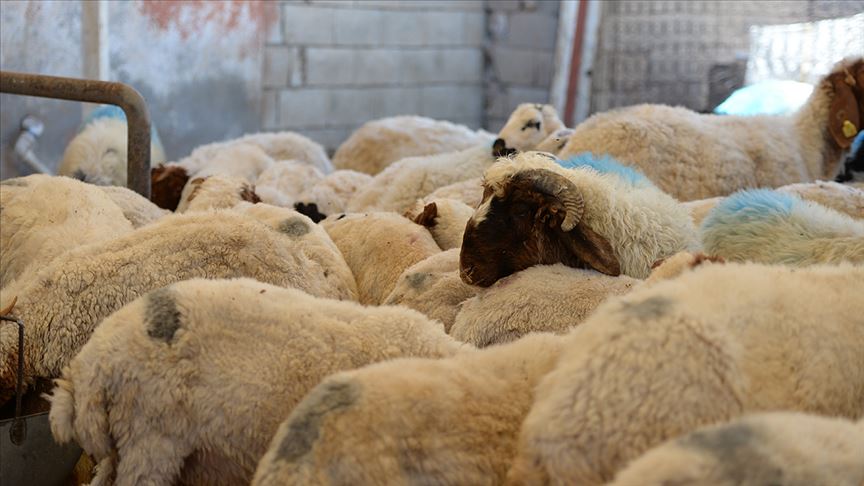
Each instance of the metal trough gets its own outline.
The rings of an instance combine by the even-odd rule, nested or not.
[[[21,95],[115,105],[121,108],[126,115],[128,130],[127,166],[128,170],[127,187],[150,199],[150,163],[151,131],[149,114],[144,98],[132,87],[124,83],[51,76],[5,71],[0,71],[0,92]]]

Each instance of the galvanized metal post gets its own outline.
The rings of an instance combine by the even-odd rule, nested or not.
[[[125,112],[128,126],[127,167],[127,187],[150,199],[150,154],[151,134],[149,113],[144,98],[132,87],[123,83],[40,75],[7,71],[0,71],[0,92],[30,96],[117,105]]]

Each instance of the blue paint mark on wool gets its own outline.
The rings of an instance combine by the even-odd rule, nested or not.
[[[858,134],[853,140],[850,150],[850,154],[855,154],[864,147],[864,134],[864,130],[860,130]]]
[[[589,152],[584,152],[558,162],[564,168],[570,169],[588,166],[601,173],[609,173],[617,175],[619,178],[633,186],[642,185],[653,185],[647,177],[639,171],[635,169],[622,164],[608,155],[600,156],[596,156]]]
[[[802,202],[798,197],[768,189],[756,189],[737,192],[724,199],[713,208],[702,224],[703,231],[717,225],[724,225],[773,219],[779,216],[788,216],[796,205]]]
[[[84,120],[79,128],[79,132],[83,131],[88,126],[96,120],[105,119],[117,119],[126,122],[125,112],[119,107],[114,105],[101,105],[90,112]],[[162,147],[161,140],[157,131],[151,122],[151,142],[158,147]]]

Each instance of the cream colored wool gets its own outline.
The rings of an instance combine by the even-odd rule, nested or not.
[[[393,290],[383,302],[388,305],[402,305],[418,311],[433,319],[443,323],[445,331],[449,333],[462,302],[476,294],[481,288],[464,284],[459,275],[459,248],[453,248],[433,255],[407,268],[399,278]]]
[[[519,427],[533,400],[535,385],[552,368],[563,349],[561,338],[546,334],[535,334],[506,345],[462,353],[447,359],[399,359],[331,375],[309,393],[280,427],[258,467],[252,485],[259,486],[294,484],[313,485],[433,484],[462,485],[500,484],[514,456]]]
[[[108,317],[57,380],[49,416],[54,437],[61,442],[74,441],[101,463],[96,483],[169,485],[174,484],[247,485],[278,426],[310,389],[330,373],[401,357],[448,357],[464,346],[445,335],[441,326],[416,312],[396,307],[363,307],[357,304],[317,298],[298,290],[282,288],[248,279],[222,280],[193,279],[149,292]]]
[[[229,209],[244,201],[254,202],[257,200],[256,187],[243,178],[218,174],[209,176],[192,178],[188,181],[181,194],[181,199],[175,212],[181,213],[219,209]]]
[[[372,175],[379,173],[394,162],[409,157],[426,156],[463,150],[480,144],[491,143],[493,136],[483,131],[476,132],[465,126],[418,116],[396,116],[369,121],[353,132],[349,138],[342,143],[333,155],[333,164],[338,169],[349,169]]]
[[[697,232],[686,209],[678,202],[652,185],[644,183],[633,185],[612,173],[600,173],[588,167],[566,169],[543,154],[535,152],[525,152],[512,159],[502,158],[485,172],[484,185],[493,190],[496,195],[502,195],[504,186],[519,172],[534,169],[544,169],[566,177],[576,185],[584,201],[584,210],[581,220],[610,243],[620,266],[622,274],[637,278],[647,278],[654,263],[681,250],[698,248]],[[485,214],[486,208],[481,205],[473,217],[480,218]]]
[[[120,207],[99,187],[72,178],[37,174],[19,178],[5,180],[0,186],[0,287],[4,287],[30,270],[36,270],[45,266],[64,252],[87,244],[103,242],[133,232],[133,226],[125,217]]]
[[[444,198],[460,200],[470,207],[475,208],[481,203],[483,191],[482,177],[477,177],[454,183],[437,189],[423,198],[426,200],[432,200],[440,198]]]
[[[859,486],[864,483],[864,428],[846,420],[791,412],[776,412],[751,415],[728,423],[702,428],[692,433],[667,442],[651,450],[632,463],[616,477],[611,486],[713,485],[720,486],[781,484],[806,486]]]
[[[336,170],[325,177],[313,186],[306,189],[299,196],[298,201],[308,204],[315,203],[322,214],[330,215],[346,211],[348,203],[353,196],[358,191],[372,180],[372,176],[367,174],[351,170]]]
[[[562,128],[547,136],[548,137],[538,144],[534,150],[542,152],[546,152],[555,155],[560,153],[563,149],[568,141],[574,130],[569,128]]]
[[[701,228],[703,247],[708,254],[721,257],[729,261],[747,261],[770,264],[801,266],[823,263],[837,263],[841,262],[864,263],[864,220],[857,220],[818,204],[791,196],[793,201],[790,208],[783,211],[767,210],[758,207],[752,208],[746,207],[735,212],[728,211],[722,204],[713,210],[703,222]]]
[[[241,144],[252,145],[257,147],[273,160],[297,160],[313,166],[325,174],[332,172],[333,167],[322,146],[307,137],[294,132],[284,131],[282,132],[265,132],[245,135],[239,138],[226,141],[213,143],[196,148],[189,157],[194,160],[206,162],[235,145]],[[192,175],[198,169],[193,167]],[[254,178],[249,182],[255,182]]]
[[[427,230],[402,216],[392,213],[371,213],[367,214],[351,214],[327,217],[321,224],[344,257],[356,280],[360,304],[380,305],[392,291],[403,271],[412,265],[442,251]]]
[[[115,186],[99,186],[102,191],[116,204],[120,207],[124,215],[135,229],[155,221],[171,212],[160,208],[136,192],[125,187]]]
[[[495,161],[489,145],[483,144],[462,151],[428,156],[405,158],[391,165],[377,175],[366,185],[358,191],[348,203],[347,210],[351,212],[376,211],[393,211],[401,214],[408,210],[416,201],[440,188],[462,181],[482,176],[483,172]]]
[[[65,150],[57,170],[58,175],[79,178],[93,184],[108,186],[127,186],[127,146],[128,140],[126,120],[111,118],[100,118],[92,121],[70,141]],[[151,143],[150,151],[151,157],[149,165],[154,166],[166,161],[165,155],[160,145]]]
[[[256,193],[261,197],[262,201],[275,206],[292,207],[299,199],[300,194],[307,188],[315,185],[324,178],[324,173],[314,166],[307,163],[295,160],[283,160],[276,162],[261,173],[255,182]]]
[[[588,486],[607,483],[628,463],[667,439],[747,413],[780,409],[851,418],[864,417],[864,328],[859,307],[851,304],[864,293],[864,268],[850,265],[809,267],[802,269],[751,264],[702,265],[673,279],[642,287],[622,297],[609,300],[564,339],[564,352],[555,368],[538,385],[534,405],[522,425],[519,453],[508,476],[510,484],[576,484]]]
[[[504,140],[506,148],[520,151],[533,150],[549,137],[566,128],[561,121],[556,110],[552,105],[545,104],[522,103],[512,112],[507,121],[498,134],[498,138]],[[558,150],[542,150],[552,153],[558,153]],[[548,143],[543,146],[549,147],[555,143]]]
[[[686,201],[726,195],[744,188],[777,187],[793,183],[835,178],[843,159],[843,153],[834,143],[828,131],[829,108],[834,98],[834,86],[826,77],[816,87],[805,105],[794,116],[741,116],[700,114],[684,108],[652,104],[643,104],[596,114],[579,124],[560,155],[562,159],[584,152],[611,156],[623,163],[638,168],[665,192]],[[851,65],[848,61],[835,66],[833,73]]]
[[[168,216],[128,234],[113,239],[67,251],[42,268],[35,269],[0,291],[0,308],[6,307],[17,295],[15,315],[28,324],[25,339],[25,377],[55,377],[85,343],[96,325],[106,316],[146,292],[182,280],[199,277],[208,278],[250,277],[280,286],[297,288],[316,296],[348,300],[356,298],[357,292],[348,267],[326,234],[305,216],[287,209],[255,205],[241,211],[227,211]],[[0,330],[0,393],[14,389],[17,354],[17,336],[13,326],[2,326]]]
[[[845,214],[856,219],[864,219],[864,189],[850,185],[824,181],[817,181],[812,183],[801,183],[784,186],[777,189],[777,191],[795,195],[803,199],[815,202],[823,206]]]
[[[474,213],[474,209],[461,201],[453,199],[441,198],[427,198],[416,201],[414,206],[407,211],[405,216],[414,221],[426,227],[442,250],[447,250],[461,246],[466,223]],[[434,204],[434,210],[435,216],[430,219],[421,216],[430,204]],[[420,216],[423,222],[417,220]]]
[[[700,265],[708,265],[716,263],[723,263],[722,258],[709,256],[702,253],[695,253],[682,251],[658,263],[649,276],[644,280],[644,285],[648,285],[665,280],[672,279]]]
[[[722,196],[719,196],[710,198],[684,202],[681,203],[688,211],[690,213],[694,226],[698,227],[716,205],[725,198]]]
[[[639,284],[639,280],[624,276],[613,277],[591,270],[574,269],[561,264],[531,267],[499,280],[489,288],[479,289],[477,295],[463,302],[452,327],[448,332],[458,340],[482,347],[514,341],[531,332],[551,332],[563,334],[581,323],[601,304],[609,298],[626,293]]]

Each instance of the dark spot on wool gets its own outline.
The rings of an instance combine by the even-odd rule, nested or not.
[[[428,273],[413,273],[406,277],[410,286],[414,288],[418,289],[422,287],[426,280],[429,275]]]
[[[86,173],[82,170],[81,169],[77,169],[73,174],[72,178],[85,182],[87,181],[87,177]]]
[[[665,297],[651,297],[639,302],[626,302],[622,303],[621,311],[631,315],[640,319],[656,319],[662,317],[667,313],[673,302]]]
[[[294,204],[294,209],[298,212],[310,218],[313,222],[318,223],[326,218],[327,216],[319,211],[319,209],[316,203],[308,203],[298,202]]]
[[[764,440],[763,436],[747,424],[737,424],[706,431],[698,431],[678,440],[678,444],[684,448],[697,450],[702,453],[713,457],[720,471],[721,477],[731,484],[757,484],[769,486],[784,484],[783,469],[776,464],[763,452]]]
[[[295,409],[292,415],[288,430],[280,444],[276,454],[279,460],[293,462],[307,454],[319,437],[321,423],[325,415],[349,407],[356,402],[359,395],[359,390],[355,384],[342,382],[330,382],[319,386],[312,390],[309,394]]]
[[[170,343],[173,339],[176,332],[180,327],[181,315],[176,305],[175,294],[171,289],[163,288],[150,292],[147,296],[147,301],[145,313],[145,321],[147,328],[147,333],[149,337]]]
[[[299,237],[309,233],[311,229],[307,223],[300,218],[294,217],[285,220],[280,223],[278,227],[279,231],[293,237]]]

